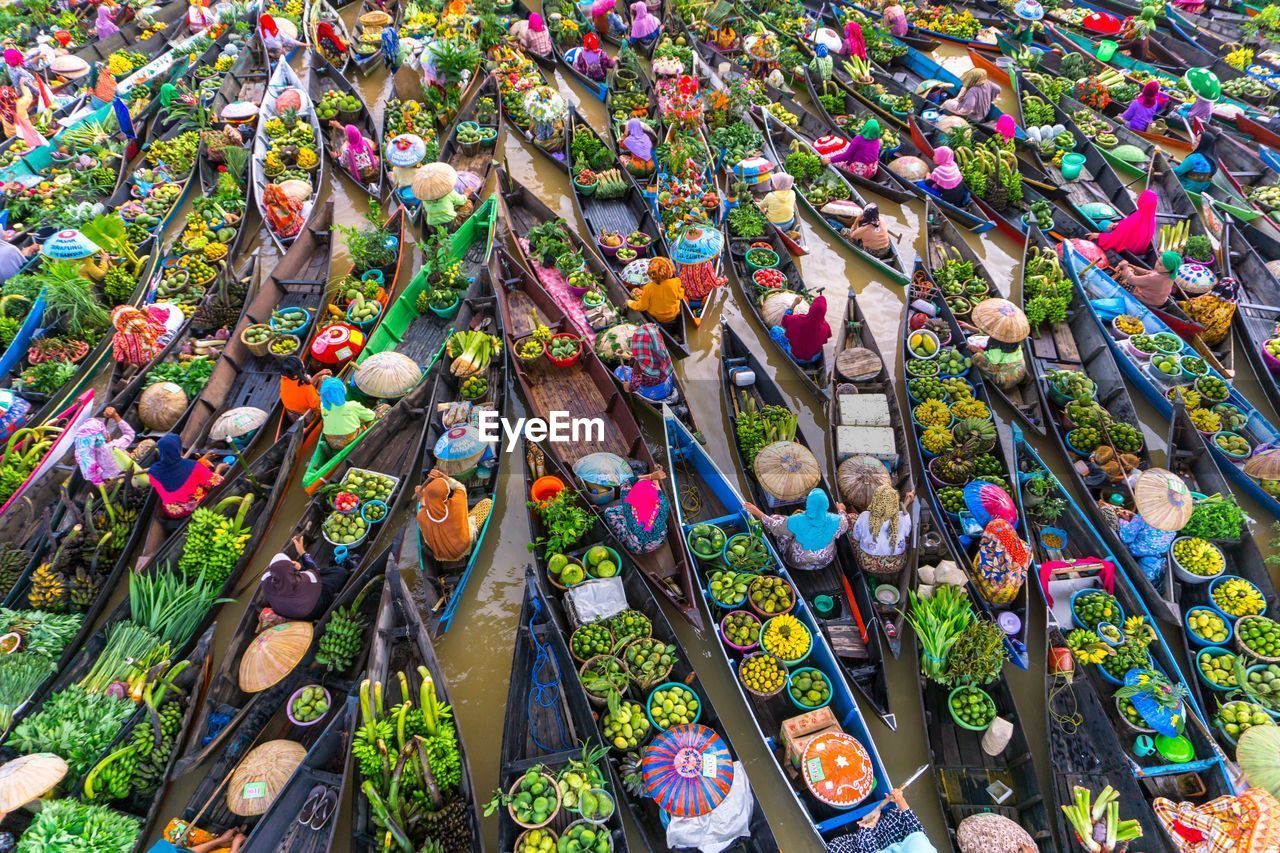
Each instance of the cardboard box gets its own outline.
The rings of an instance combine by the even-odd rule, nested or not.
[[[852,456],[864,455],[878,459],[886,463],[891,470],[898,466],[898,455],[894,431],[889,427],[849,426],[836,426],[835,447],[837,465]]]
[[[851,426],[872,426],[887,427],[891,425],[889,405],[886,395],[880,394],[845,394],[839,396],[839,424]]]
[[[798,768],[806,746],[813,738],[822,733],[830,731],[843,732],[838,721],[829,708],[825,707],[783,720],[779,734],[784,746],[784,763],[794,769]]]

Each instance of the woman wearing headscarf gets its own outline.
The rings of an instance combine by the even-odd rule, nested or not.
[[[38,92],[38,84],[33,73],[25,67],[25,59],[21,51],[15,48],[6,48],[3,54],[10,84],[15,90],[27,89],[33,93]]]
[[[467,489],[465,484],[433,468],[424,483],[417,487],[415,494],[420,504],[416,517],[423,543],[437,561],[450,562],[462,560],[469,555],[492,508],[492,500],[486,497],[469,510]]]
[[[874,257],[884,260],[892,257],[890,236],[887,228],[881,219],[877,204],[869,202],[855,220],[852,226],[844,231],[845,238],[860,246]]]
[[[317,44],[330,58],[339,59],[347,54],[348,46],[338,33],[332,23],[328,21],[320,21],[316,28],[316,38]]]
[[[664,402],[672,399],[675,393],[674,373],[672,360],[663,340],[659,327],[654,324],[643,324],[633,332],[629,346],[631,354],[630,364],[617,366],[614,371],[627,390],[653,402]]]
[[[281,365],[280,389],[281,402],[287,412],[296,417],[321,410],[321,400],[317,386],[333,374],[328,370],[323,370],[314,375],[307,374],[302,360],[296,356],[288,356]]]
[[[1125,252],[1141,255],[1150,250],[1156,231],[1157,222],[1158,196],[1153,190],[1145,190],[1138,198],[1135,211],[1117,222],[1110,230],[1091,237],[1096,244],[1105,251],[1118,253]]]
[[[1212,187],[1213,179],[1219,168],[1219,162],[1216,150],[1217,136],[1212,130],[1204,130],[1201,135],[1196,147],[1174,170],[1182,185],[1188,192],[1201,193]]]
[[[633,46],[646,46],[656,42],[661,32],[662,24],[660,20],[651,13],[647,5],[643,0],[630,5],[632,21],[629,40]]]
[[[20,249],[12,243],[0,237],[0,285],[19,273],[26,265],[31,255],[35,254],[39,249],[39,245],[34,243],[24,249]]]
[[[752,503],[744,503],[744,509],[761,522],[765,530],[777,543],[779,553],[788,566],[800,570],[818,570],[830,565],[835,557],[837,539],[848,531],[849,524],[843,503],[836,503],[837,513],[829,512],[830,500],[823,490],[814,487],[807,496],[804,510],[789,516],[767,514]]]
[[[824,87],[832,81],[834,70],[834,61],[830,55],[830,50],[826,44],[819,43],[814,46],[814,58],[810,61],[808,66],[814,79],[818,82],[822,83]]]
[[[285,620],[313,621],[322,616],[330,607],[346,583],[348,572],[338,565],[321,570],[305,549],[303,537],[299,533],[290,541],[298,556],[297,561],[282,551],[272,557],[265,572],[261,578],[259,587],[267,606],[275,617]]]
[[[882,13],[882,22],[894,37],[901,38],[907,35],[909,28],[909,24],[905,10],[901,4],[900,0],[889,0]]]
[[[259,17],[259,32],[270,57],[278,58],[301,44],[296,39],[288,36],[280,31],[278,26],[270,15],[264,14]]]
[[[868,508],[858,515],[853,525],[852,536],[857,543],[859,563],[862,569],[872,575],[881,576],[896,575],[905,565],[905,554],[911,531],[912,520],[908,510],[914,498],[914,492],[908,492],[901,500],[896,489],[890,485],[882,485],[873,494]]]
[[[958,207],[963,207],[969,203],[969,193],[963,182],[963,177],[956,163],[953,150],[947,146],[940,146],[934,149],[933,159],[936,165],[926,180],[926,189],[948,203]]]
[[[188,29],[191,34],[197,34],[203,32],[215,23],[216,17],[210,13],[204,0],[191,0],[186,16]]]
[[[630,554],[647,554],[657,549],[666,541],[670,502],[659,483],[666,477],[664,469],[658,468],[652,472],[642,476],[624,490],[620,500],[604,508],[603,517],[607,527]]]
[[[1184,117],[1191,121],[1194,129],[1206,124],[1213,118],[1213,108],[1221,93],[1221,82],[1214,72],[1206,68],[1190,68],[1184,75],[1184,81],[1196,96],[1190,105],[1185,104],[1178,110]]]
[[[995,130],[1006,145],[1010,145],[1015,141],[1017,130],[1016,123],[1013,117],[1007,113],[1003,113],[996,119],[995,126]]]
[[[330,121],[330,127],[336,132],[340,131],[343,135],[342,142],[334,144],[339,150],[338,158],[350,176],[359,183],[376,183],[379,169],[379,159],[375,143],[364,136],[359,128],[352,124],[343,125],[336,121]]]
[[[97,8],[95,24],[95,32],[99,40],[107,39],[120,29],[115,23],[112,7],[108,3],[104,3]]]
[[[859,131],[843,148],[833,154],[822,156],[825,163],[841,166],[853,175],[866,178],[873,178],[878,171],[881,148],[882,127],[876,118],[868,118]]]
[[[180,439],[175,433],[167,433],[156,442],[157,461],[147,468],[141,479],[152,486],[160,498],[162,515],[171,520],[186,518],[201,504],[210,491],[220,485],[227,466],[223,462],[214,467],[209,463],[210,455],[196,459],[184,458]]]
[[[783,232],[790,231],[796,224],[796,194],[793,188],[794,180],[792,176],[784,172],[776,172],[770,179],[771,190],[762,198],[759,204],[769,222]]]
[[[826,310],[826,302],[825,295],[819,295],[809,306],[807,313],[799,314],[789,311],[781,319],[780,325],[774,326],[770,329],[770,337],[798,364],[805,365],[819,361],[822,357],[825,344],[832,337],[831,329],[825,318]]]
[[[1174,251],[1167,251],[1160,254],[1156,269],[1145,269],[1123,259],[1115,268],[1116,276],[1120,283],[1145,305],[1151,308],[1163,308],[1172,294],[1174,284],[1172,276],[1183,262],[1180,254]]]
[[[320,386],[321,411],[323,424],[322,432],[327,445],[334,450],[340,450],[352,441],[377,418],[377,413],[357,401],[347,399],[346,385],[339,379],[331,377],[323,380]]]
[[[943,102],[943,108],[956,115],[978,121],[985,120],[1000,92],[1000,87],[989,79],[984,68],[972,68],[961,77],[962,87],[956,98]]]
[[[978,547],[973,559],[972,575],[979,592],[987,602],[997,605],[1009,604],[1014,600],[1025,582],[1032,555],[1031,549],[1025,541],[1020,538],[1014,525],[1004,517],[996,517],[987,522],[978,540]]]
[[[674,264],[664,256],[651,259],[647,271],[650,282],[631,292],[631,298],[626,304],[628,308],[645,313],[660,323],[669,323],[674,321],[679,314],[685,294],[681,279],[677,277]]]
[[[574,60],[574,68],[593,81],[602,82],[607,79],[609,69],[613,68],[615,61],[606,53],[600,47],[599,37],[594,33],[588,32],[583,36],[583,43]]]
[[[938,853],[930,842],[922,824],[907,802],[902,788],[894,788],[886,797],[881,807],[860,819],[854,831],[834,838],[826,846],[827,853]]]
[[[108,407],[102,414],[101,418],[91,418],[78,428],[74,437],[74,453],[80,473],[91,484],[99,486],[120,476],[129,465],[122,465],[117,453],[124,455],[127,462],[125,453],[134,440],[135,432],[131,425],[121,417],[114,407]],[[119,430],[119,435],[114,438],[110,437],[111,423]]]
[[[1136,132],[1143,132],[1147,130],[1155,119],[1167,101],[1167,97],[1162,94],[1159,80],[1151,80],[1144,84],[1140,93],[1129,105],[1120,118],[1126,122],[1128,128]]]
[[[616,37],[622,36],[626,29],[621,17],[618,13],[616,0],[596,0],[589,5],[589,16],[597,32]]]
[[[1177,853],[1221,853],[1226,850],[1235,853],[1257,853],[1280,850],[1280,803],[1264,788],[1252,787],[1234,796],[1222,796],[1206,803],[1177,802],[1158,796],[1151,802],[1155,815],[1163,826]]]
[[[631,117],[626,124],[626,134],[620,141],[620,160],[630,173],[638,177],[646,177],[651,175],[656,165],[653,155],[654,141],[646,124],[639,117]]]
[[[519,42],[523,49],[533,55],[545,58],[551,56],[553,47],[550,36],[542,16],[537,13],[531,13],[528,20],[528,25],[520,35]]]
[[[846,56],[855,56],[863,60],[868,60],[867,48],[862,28],[858,22],[849,19],[844,26],[843,39],[843,51]]]
[[[140,367],[149,363],[159,352],[162,346],[160,339],[166,330],[164,325],[158,321],[146,311],[129,305],[120,305],[113,310],[111,317],[115,332],[112,339],[113,357],[118,364]]]

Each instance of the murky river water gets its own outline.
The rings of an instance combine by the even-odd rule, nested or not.
[[[497,785],[505,696],[510,678],[514,628],[523,594],[524,564],[529,560],[524,486],[517,458],[506,467],[493,521],[455,626],[436,648],[446,670],[478,792],[486,794]],[[801,419],[801,428],[815,448],[825,447],[826,416],[766,345],[766,335],[742,310],[732,283],[696,330],[690,327],[690,357],[676,363],[714,459],[746,489],[733,457],[718,381],[719,324],[729,322],[765,362],[774,366]],[[728,668],[722,662],[713,634],[696,634],[668,608],[668,615],[728,731],[783,850],[816,850],[806,819],[786,789],[778,770],[757,739]],[[904,298],[902,288],[877,281],[868,265],[830,241],[824,231],[803,220],[809,255],[796,261],[808,283],[824,286],[832,329],[843,323],[846,291],[856,295],[888,363],[892,361]],[[900,782],[930,758],[921,720],[915,645],[908,638],[901,659],[888,661],[892,710],[897,714],[898,731],[890,732],[864,703],[863,710],[891,779]],[[1018,718],[1036,755],[1043,790],[1049,790],[1045,737],[1043,608],[1037,594],[1030,621],[1030,671],[1005,667],[1018,706]],[[508,133],[505,153],[509,171],[584,234],[575,216],[566,177]],[[970,239],[1000,289],[1019,295],[1022,246],[995,231]],[[921,243],[922,208],[877,199],[906,260],[915,256]],[[254,577],[281,546],[305,505],[305,494],[295,486],[257,552],[249,576]],[[906,795],[940,850],[946,848],[943,818],[926,775]],[[336,199],[335,221],[345,224],[357,222],[368,209],[364,195],[331,171],[325,193]],[[557,83],[599,131],[606,127],[603,104],[556,72]],[[1149,448],[1163,451],[1167,423],[1135,395]],[[377,118],[391,85],[384,70],[358,81]],[[201,774],[199,769],[173,786],[160,815],[178,813]],[[218,647],[224,649],[248,597],[224,607],[219,617]],[[1236,383],[1266,411],[1246,360],[1236,360],[1242,370]],[[960,50],[943,46],[938,52],[950,69],[960,74],[970,66]],[[1063,474],[1064,460],[1049,440],[1033,442],[1050,465]],[[347,803],[333,850],[349,850]],[[483,823],[488,848],[496,849],[496,818]],[[661,424],[644,424],[661,459]],[[334,270],[347,268],[339,251]],[[355,16],[354,5],[343,13],[351,21]],[[508,398],[519,408],[518,395]]]

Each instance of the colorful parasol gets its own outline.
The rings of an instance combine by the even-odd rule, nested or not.
[[[415,166],[422,162],[426,154],[426,143],[422,138],[414,134],[406,133],[395,136],[386,143],[386,156],[388,163],[396,167],[410,167]]]
[[[966,507],[984,529],[993,518],[1002,518],[1012,523],[1016,523],[1018,516],[1016,504],[1006,491],[999,486],[979,480],[970,483],[964,487],[963,494]]]
[[[41,254],[60,260],[69,260],[82,259],[102,251],[100,247],[77,229],[64,229],[56,233],[42,244]]]
[[[719,256],[723,247],[723,235],[720,230],[699,225],[695,225],[688,228],[682,233],[672,250],[672,259],[675,263],[683,265],[702,263],[712,260]]]
[[[568,111],[567,103],[557,90],[545,85],[541,85],[532,89],[525,95],[523,103],[526,114],[532,119],[542,122],[553,122],[566,118]]]
[[[1162,531],[1178,531],[1188,523],[1193,510],[1193,499],[1184,481],[1167,469],[1151,468],[1140,473],[1133,490],[1135,505],[1139,513],[1150,526]]]
[[[469,423],[453,427],[438,439],[433,449],[436,459],[436,466],[441,472],[452,476],[456,476],[474,468],[489,445],[481,441],[479,429]]]
[[[842,732],[832,731],[815,736],[805,747],[801,763],[801,768],[805,784],[813,796],[828,805],[838,809],[849,809],[861,802],[874,790],[876,783],[873,765],[867,750],[856,738]]]
[[[645,258],[639,258],[628,263],[617,276],[623,283],[633,287],[639,287],[649,283],[648,268],[651,259]]]
[[[601,451],[581,457],[573,465],[573,473],[586,483],[603,487],[616,487],[635,480],[635,474],[630,465],[625,459],[613,453]]]
[[[697,817],[712,811],[729,794],[733,779],[733,758],[719,735],[714,730],[699,724],[684,724],[660,733],[644,750],[641,767],[646,793],[663,810],[675,817]]]

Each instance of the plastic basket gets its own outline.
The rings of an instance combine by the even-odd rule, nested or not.
[[[829,677],[819,669],[812,667],[802,667],[790,673],[787,679],[787,695],[792,704],[801,711],[811,711],[829,705],[835,694]],[[790,689],[794,680],[803,673],[813,673],[825,680],[828,687],[828,695],[826,700],[816,705],[810,705],[802,702],[795,698]]]
[[[976,732],[985,732],[994,721],[997,710],[994,701],[986,691],[970,685],[961,685],[952,690],[948,695],[947,706],[950,716],[957,726],[966,730]],[[975,692],[981,694],[985,700],[984,704],[993,712],[991,722],[984,726],[976,726],[963,721],[956,713],[952,706],[952,699],[959,694],[966,694]]]
[[[568,368],[577,362],[581,355],[583,350],[583,342],[581,338],[571,333],[559,333],[548,340],[545,349],[546,356],[549,361],[556,366],[562,368]],[[577,342],[577,348],[573,355],[566,358],[558,358],[551,355],[551,342],[559,339],[570,339]]]
[[[757,615],[747,610],[738,609],[725,614],[720,620],[718,628],[722,641],[731,649],[740,654],[747,654],[759,649],[759,630],[761,621]],[[744,646],[731,641],[726,634],[726,624],[730,617],[737,613],[744,613],[755,622],[756,628],[752,635],[756,639],[749,645]]]
[[[1223,654],[1238,654],[1228,649],[1220,646],[1212,645],[1198,649],[1196,653],[1194,664],[1200,682],[1212,691],[1226,693],[1237,689],[1236,685],[1218,685],[1208,679],[1200,668],[1200,658],[1210,655],[1219,656]]]
[[[1199,604],[1188,608],[1184,614],[1183,621],[1188,641],[1194,646],[1202,648],[1216,645],[1215,641],[1202,637],[1192,628],[1191,621],[1194,616],[1203,611],[1222,619],[1228,631],[1228,637],[1220,642],[1226,642],[1230,640],[1233,620],[1216,607],[1210,604]]]
[[[655,730],[662,731],[666,730],[656,722],[652,714],[651,707],[654,694],[661,690],[682,689],[690,693],[698,704],[690,724],[697,723],[701,716],[703,702],[696,691],[688,685],[678,682],[664,681],[651,689],[646,696],[644,704],[645,714]]]
[[[329,714],[332,709],[332,697],[329,690],[321,685],[310,684],[300,687],[292,693],[286,704],[286,715],[292,724],[299,727],[310,727],[322,722]],[[308,721],[300,721],[294,716],[292,708],[295,700],[299,698],[304,690],[316,686],[320,686],[324,695],[324,700],[329,709],[314,720]]]

